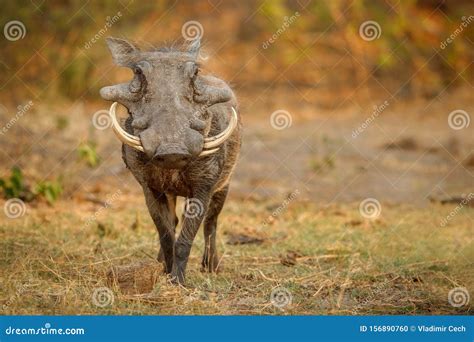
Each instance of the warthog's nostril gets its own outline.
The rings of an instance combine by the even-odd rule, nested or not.
[[[161,153],[157,152],[153,157],[153,161],[160,166],[166,168],[179,168],[184,166],[191,158],[191,154],[187,153],[169,152]]]

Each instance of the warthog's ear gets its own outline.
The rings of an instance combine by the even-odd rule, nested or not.
[[[123,39],[118,38],[108,37],[106,41],[113,58],[113,60],[117,65],[122,66],[131,66],[135,61],[137,56],[140,51],[136,46],[129,42]]]
[[[194,59],[197,59],[201,45],[200,38],[197,38],[190,43],[188,47],[187,52],[192,55]]]

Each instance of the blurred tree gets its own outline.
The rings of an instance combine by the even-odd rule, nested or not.
[[[410,93],[433,96],[459,76],[472,78],[469,67],[473,61],[474,19],[471,15],[474,6],[472,1],[447,2],[434,0],[378,1],[359,0],[315,1],[288,0],[260,1],[249,0],[218,2],[179,2],[168,0],[150,2],[60,0],[42,1],[18,0],[3,3],[0,23],[4,29],[8,23],[17,20],[24,25],[24,37],[14,40],[0,39],[0,76],[3,80],[2,93],[6,100],[25,97],[25,90],[32,96],[58,95],[73,99],[83,96],[97,96],[97,90],[103,83],[102,78],[109,76],[110,57],[105,47],[104,38],[109,35],[121,35],[155,44],[171,36],[175,38],[184,22],[195,19],[206,25],[205,38],[209,40],[223,36],[225,48],[218,53],[231,62],[222,64],[239,77],[247,77],[246,81],[279,80],[278,72],[291,68],[284,76],[293,82],[314,85],[322,78],[338,80],[354,87],[369,76],[396,80]],[[378,22],[381,32],[379,38],[369,41],[361,39],[359,31],[361,24],[370,20]],[[335,73],[312,58],[316,53],[320,56],[325,54],[334,63],[350,53],[352,60],[348,63],[342,62],[337,65],[340,72]],[[279,38],[262,53],[262,44],[276,33]],[[299,17],[282,32],[285,22],[298,11]],[[256,55],[256,62],[247,65],[245,60]],[[238,66],[246,64],[245,71]],[[352,84],[344,78],[353,79]]]

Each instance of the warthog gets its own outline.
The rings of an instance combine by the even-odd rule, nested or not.
[[[237,160],[241,142],[241,125],[235,96],[227,84],[218,78],[202,75],[197,62],[201,41],[195,40],[183,50],[164,48],[152,51],[142,51],[134,44],[123,39],[107,38],[107,43],[114,61],[117,65],[133,69],[133,79],[129,82],[102,88],[99,92],[104,100],[114,101],[109,112],[116,135],[123,142],[122,149],[123,160],[143,189],[147,207],[159,233],[161,249],[157,258],[164,263],[164,269],[174,283],[184,283],[186,267],[193,241],[203,220],[204,226],[205,249],[202,261],[203,271],[216,272],[219,262],[216,246],[217,219],[222,209],[228,192],[230,179]],[[177,195],[186,198],[181,231],[177,239],[174,234],[178,221],[175,210]],[[122,129],[115,116],[116,102],[126,107],[129,115]]]

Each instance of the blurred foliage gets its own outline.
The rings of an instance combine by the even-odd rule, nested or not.
[[[35,193],[45,198],[48,203],[48,204],[52,205],[57,200],[58,200],[63,191],[61,180],[55,180],[53,181],[42,181],[37,184],[35,188]]]
[[[61,131],[65,129],[69,126],[70,122],[69,123],[69,118],[65,116],[59,116],[55,118],[55,120],[56,128]]]
[[[63,190],[62,191],[61,179],[50,181],[41,181],[36,184],[32,192],[31,189],[25,180],[24,176],[20,168],[16,167],[13,167],[9,178],[0,178],[0,188],[3,189],[5,199],[18,198],[24,201],[28,202],[38,198],[44,198],[51,205],[59,198]]]
[[[12,2],[4,2],[2,6],[1,23],[2,27],[11,20],[19,20],[26,26],[26,33],[25,38],[14,42],[4,39],[0,39],[0,48],[2,52],[0,67],[0,74],[3,79],[10,79],[17,70],[21,72],[21,80],[38,91],[47,90],[49,95],[61,95],[72,98],[79,96],[90,95],[89,91],[97,81],[94,77],[98,67],[95,62],[106,55],[105,49],[86,49],[86,45],[95,35],[99,34],[101,40],[105,36],[110,35],[110,28],[106,26],[107,22],[114,21],[113,25],[119,29],[123,27],[127,31],[127,25],[132,28],[147,11],[147,6],[137,6],[133,12],[127,12],[127,20],[118,19],[113,21],[113,16],[123,16],[126,10],[122,4],[111,0],[88,2],[80,0],[67,0],[37,1],[21,0]]]
[[[324,157],[320,158],[315,157],[310,160],[310,166],[312,170],[316,173],[321,173],[326,172],[334,168],[335,166],[335,159],[334,155],[325,155]]]
[[[291,28],[279,38],[278,47],[274,45],[275,58],[282,55],[282,40],[286,41],[290,50],[295,41],[309,54],[314,50],[338,51],[342,54],[348,53],[355,59],[354,63],[355,75],[360,71],[379,77],[391,77],[407,83],[405,87],[417,87],[416,92],[427,92],[431,95],[440,90],[460,76],[472,79],[472,70],[468,69],[474,56],[472,45],[474,37],[474,18],[469,17],[474,7],[472,1],[445,2],[441,1],[418,1],[414,0],[377,2],[365,0],[347,1],[338,1],[314,1],[306,7],[307,12],[299,10],[302,14]],[[292,1],[274,1],[265,3],[260,10],[261,14],[277,24],[268,28],[273,31],[277,30],[283,16],[290,16],[298,7],[291,8]],[[380,38],[368,41],[361,39],[359,31],[361,24],[369,20],[377,22],[380,26]],[[462,29],[450,43],[442,45],[458,29]],[[285,64],[292,64],[291,60]]]
[[[91,167],[95,167],[99,165],[100,163],[100,157],[98,154],[96,147],[96,143],[90,141],[86,141],[88,142],[81,143],[78,149],[79,158],[84,161],[85,161],[87,165]]]
[[[13,167],[11,171],[10,177],[6,179],[0,178],[0,186],[3,190],[4,196],[6,199],[15,198],[19,198],[25,201],[30,201],[34,197],[28,186],[25,183],[23,175],[21,169],[17,167]]]
[[[432,0],[380,1],[357,0],[315,1],[280,0],[267,1],[237,0],[213,4],[207,1],[188,2],[164,0],[154,2],[116,1],[85,2],[77,0],[35,2],[21,0],[2,3],[1,26],[12,20],[19,20],[26,25],[26,36],[19,41],[0,40],[1,55],[0,76],[5,82],[4,94],[17,94],[17,87],[26,88],[34,94],[68,97],[72,99],[79,97],[97,97],[97,91],[104,83],[111,61],[103,39],[110,35],[142,39],[152,44],[180,37],[181,26],[188,20],[197,20],[203,24],[205,41],[219,46],[218,41],[232,40],[219,54],[228,54],[225,59],[232,61],[223,68],[236,68],[240,77],[248,77],[256,83],[263,78],[262,64],[266,68],[271,60],[273,74],[265,79],[270,82],[280,70],[298,63],[300,68],[289,73],[284,77],[312,85],[316,84],[314,61],[308,62],[305,57],[326,52],[331,60],[336,61],[349,53],[353,58],[351,69],[340,69],[358,83],[364,78],[356,75],[372,74],[376,77],[387,77],[396,79],[403,83],[409,79],[406,86],[436,92],[460,76],[469,78],[469,66],[474,56],[472,46],[474,25],[470,23],[448,44],[442,49],[441,44],[460,27],[463,21],[472,13],[473,1],[448,2]],[[380,24],[381,36],[373,41],[363,41],[359,35],[359,25],[368,20],[373,20]],[[262,43],[276,33],[280,32],[277,38],[262,55]],[[285,21],[296,13],[300,15],[282,31]],[[245,60],[255,56],[260,62],[247,65]],[[107,23],[112,21],[113,25],[107,28]],[[333,71],[330,76],[337,77]],[[240,69],[245,64],[245,70]]]

